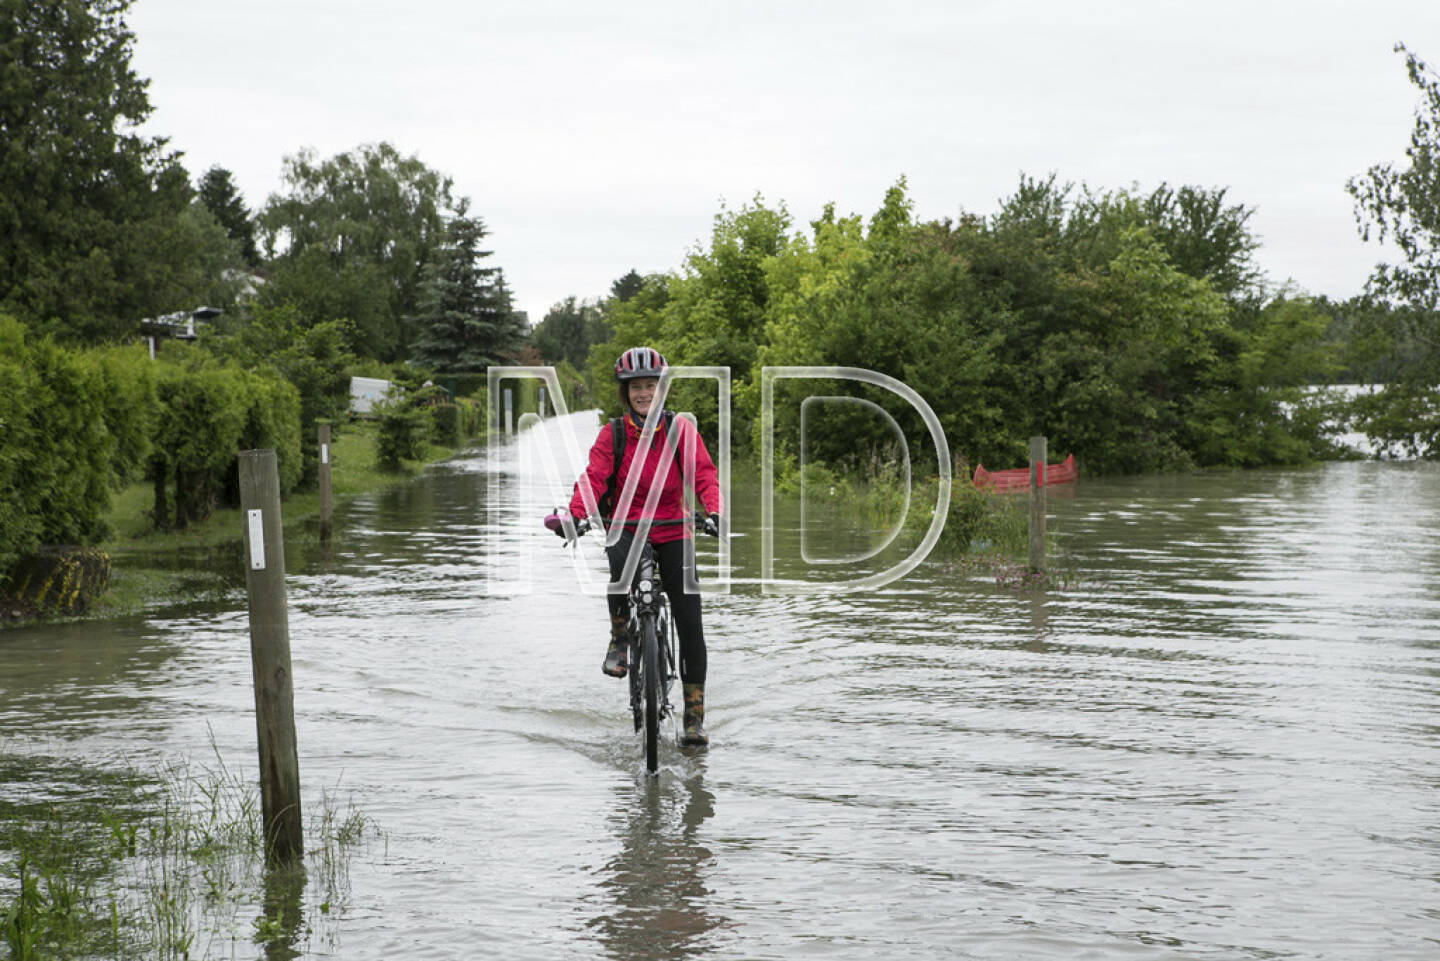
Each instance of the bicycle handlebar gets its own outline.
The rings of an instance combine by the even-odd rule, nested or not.
[[[654,518],[647,521],[652,526],[670,526],[684,524],[697,524],[707,535],[719,537],[719,530],[710,530],[709,516],[701,511],[696,511],[688,518]],[[558,533],[562,532],[567,515],[558,509],[545,517],[544,524],[547,529]],[[583,536],[592,528],[591,517],[573,520],[575,537]],[[642,524],[646,519],[603,517],[596,518],[607,525],[618,522],[626,526]]]

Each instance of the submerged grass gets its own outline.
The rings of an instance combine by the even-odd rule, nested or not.
[[[216,753],[217,765],[196,771],[184,764],[171,764],[153,772],[109,771],[45,757],[0,754],[0,780],[12,793],[0,795],[0,939],[13,961],[47,958],[186,959],[233,957],[248,941],[264,945],[268,956],[296,957],[296,949],[323,932],[332,943],[349,895],[349,861],[359,847],[383,835],[350,801],[342,810],[333,792],[322,792],[318,812],[310,816],[304,865],[266,869],[256,786],[226,769]]]
[[[998,585],[1021,590],[1074,588],[1080,577],[1058,548],[1054,527],[1047,531],[1047,570],[1038,572],[1029,569],[1029,509],[1027,497],[975,488],[964,470],[954,472],[946,520],[933,555],[960,573],[993,575]],[[820,463],[810,463],[777,483],[777,491],[802,494],[807,500],[879,531],[891,530],[903,514],[905,531],[917,542],[931,523],[933,512],[924,507],[935,503],[940,479],[934,476],[911,480],[910,509],[906,511],[906,483],[899,463],[874,456],[862,472],[840,472]]]

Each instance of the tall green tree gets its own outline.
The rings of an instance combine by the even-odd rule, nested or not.
[[[259,218],[263,244],[272,272],[263,295],[269,304],[294,303],[314,322],[341,317],[352,321],[358,354],[389,361],[406,356],[415,333],[404,321],[418,312],[423,271],[444,239],[447,216],[454,208],[451,179],[382,141],[322,161],[309,149],[285,158],[282,175],[285,191],[271,196]]]
[[[1378,264],[1369,282],[1369,293],[1380,302],[1399,308],[1388,315],[1395,375],[1382,393],[1366,399],[1359,427],[1374,438],[1384,441],[1389,449],[1440,459],[1440,405],[1434,397],[1440,382],[1440,75],[1401,43],[1395,50],[1405,55],[1407,75],[1421,95],[1406,154],[1408,167],[1379,163],[1347,183],[1363,238],[1393,243],[1402,258],[1400,262]]]
[[[542,360],[549,365],[565,360],[577,368],[583,366],[592,344],[608,340],[610,330],[604,321],[600,304],[569,297],[550,308],[543,320],[531,332],[530,341],[539,350]]]
[[[611,299],[621,303],[627,302],[642,290],[644,285],[644,278],[633,268],[612,283],[609,295]]]
[[[1404,262],[1378,265],[1370,283],[1375,293],[1389,300],[1428,310],[1440,309],[1440,75],[1401,43],[1395,49],[1405,55],[1407,74],[1421,96],[1406,155],[1410,164],[1402,170],[1389,163],[1373,165],[1366,173],[1350,180],[1346,187],[1355,201],[1356,214],[1363,238],[1394,243]]]
[[[224,229],[229,239],[237,245],[247,265],[254,269],[259,266],[260,260],[256,242],[256,224],[233,181],[232,172],[220,166],[212,166],[201,178],[197,189],[198,199]]]
[[[1227,189],[1184,185],[1178,188],[1162,183],[1146,195],[1132,190],[1105,191],[1059,183],[1054,175],[1042,180],[1023,176],[1016,194],[1006,200],[992,222],[997,229],[1009,232],[1022,230],[1071,266],[1097,268],[1112,261],[1125,246],[1122,236],[1132,228],[1144,227],[1174,268],[1188,276],[1206,281],[1215,292],[1236,301],[1259,296],[1262,278],[1253,258],[1260,245],[1248,226],[1255,209],[1226,201]]]
[[[195,242],[217,228],[191,216],[189,177],[162,138],[140,136],[134,131],[152,114],[146,84],[131,67],[133,36],[124,19],[132,0],[0,0],[0,241],[0,308],[70,341],[118,339],[136,330],[141,317],[197,305],[212,284],[211,268],[198,260]]]
[[[423,271],[418,310],[407,320],[416,333],[412,348],[414,362],[442,373],[482,373],[489,366],[505,363],[519,348],[524,337],[500,268],[481,265],[492,252],[480,249],[487,232],[480,218],[467,216],[467,201],[461,200],[447,228],[445,239]]]

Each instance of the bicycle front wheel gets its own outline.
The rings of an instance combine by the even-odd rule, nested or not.
[[[661,659],[655,619],[653,615],[641,617],[641,660],[643,667],[643,680],[645,707],[645,750],[647,771],[653,775],[658,769],[659,726],[665,669]]]

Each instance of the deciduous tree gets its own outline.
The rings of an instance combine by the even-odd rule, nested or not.
[[[417,312],[423,271],[444,237],[447,215],[453,208],[451,179],[382,141],[322,161],[309,149],[285,158],[282,175],[286,191],[271,196],[260,216],[263,245],[274,271],[263,295],[268,303],[296,303],[314,322],[343,317],[354,323],[356,353],[389,361],[406,355],[413,333],[403,321]]]
[[[1359,427],[1391,449],[1440,459],[1440,407],[1434,393],[1440,382],[1440,75],[1401,43],[1395,50],[1405,55],[1408,78],[1421,94],[1406,154],[1409,165],[1402,169],[1390,164],[1378,164],[1348,182],[1362,236],[1392,243],[1399,250],[1400,262],[1378,264],[1370,280],[1369,294],[1388,305],[1405,308],[1389,314],[1396,375],[1382,394],[1366,399]]]

